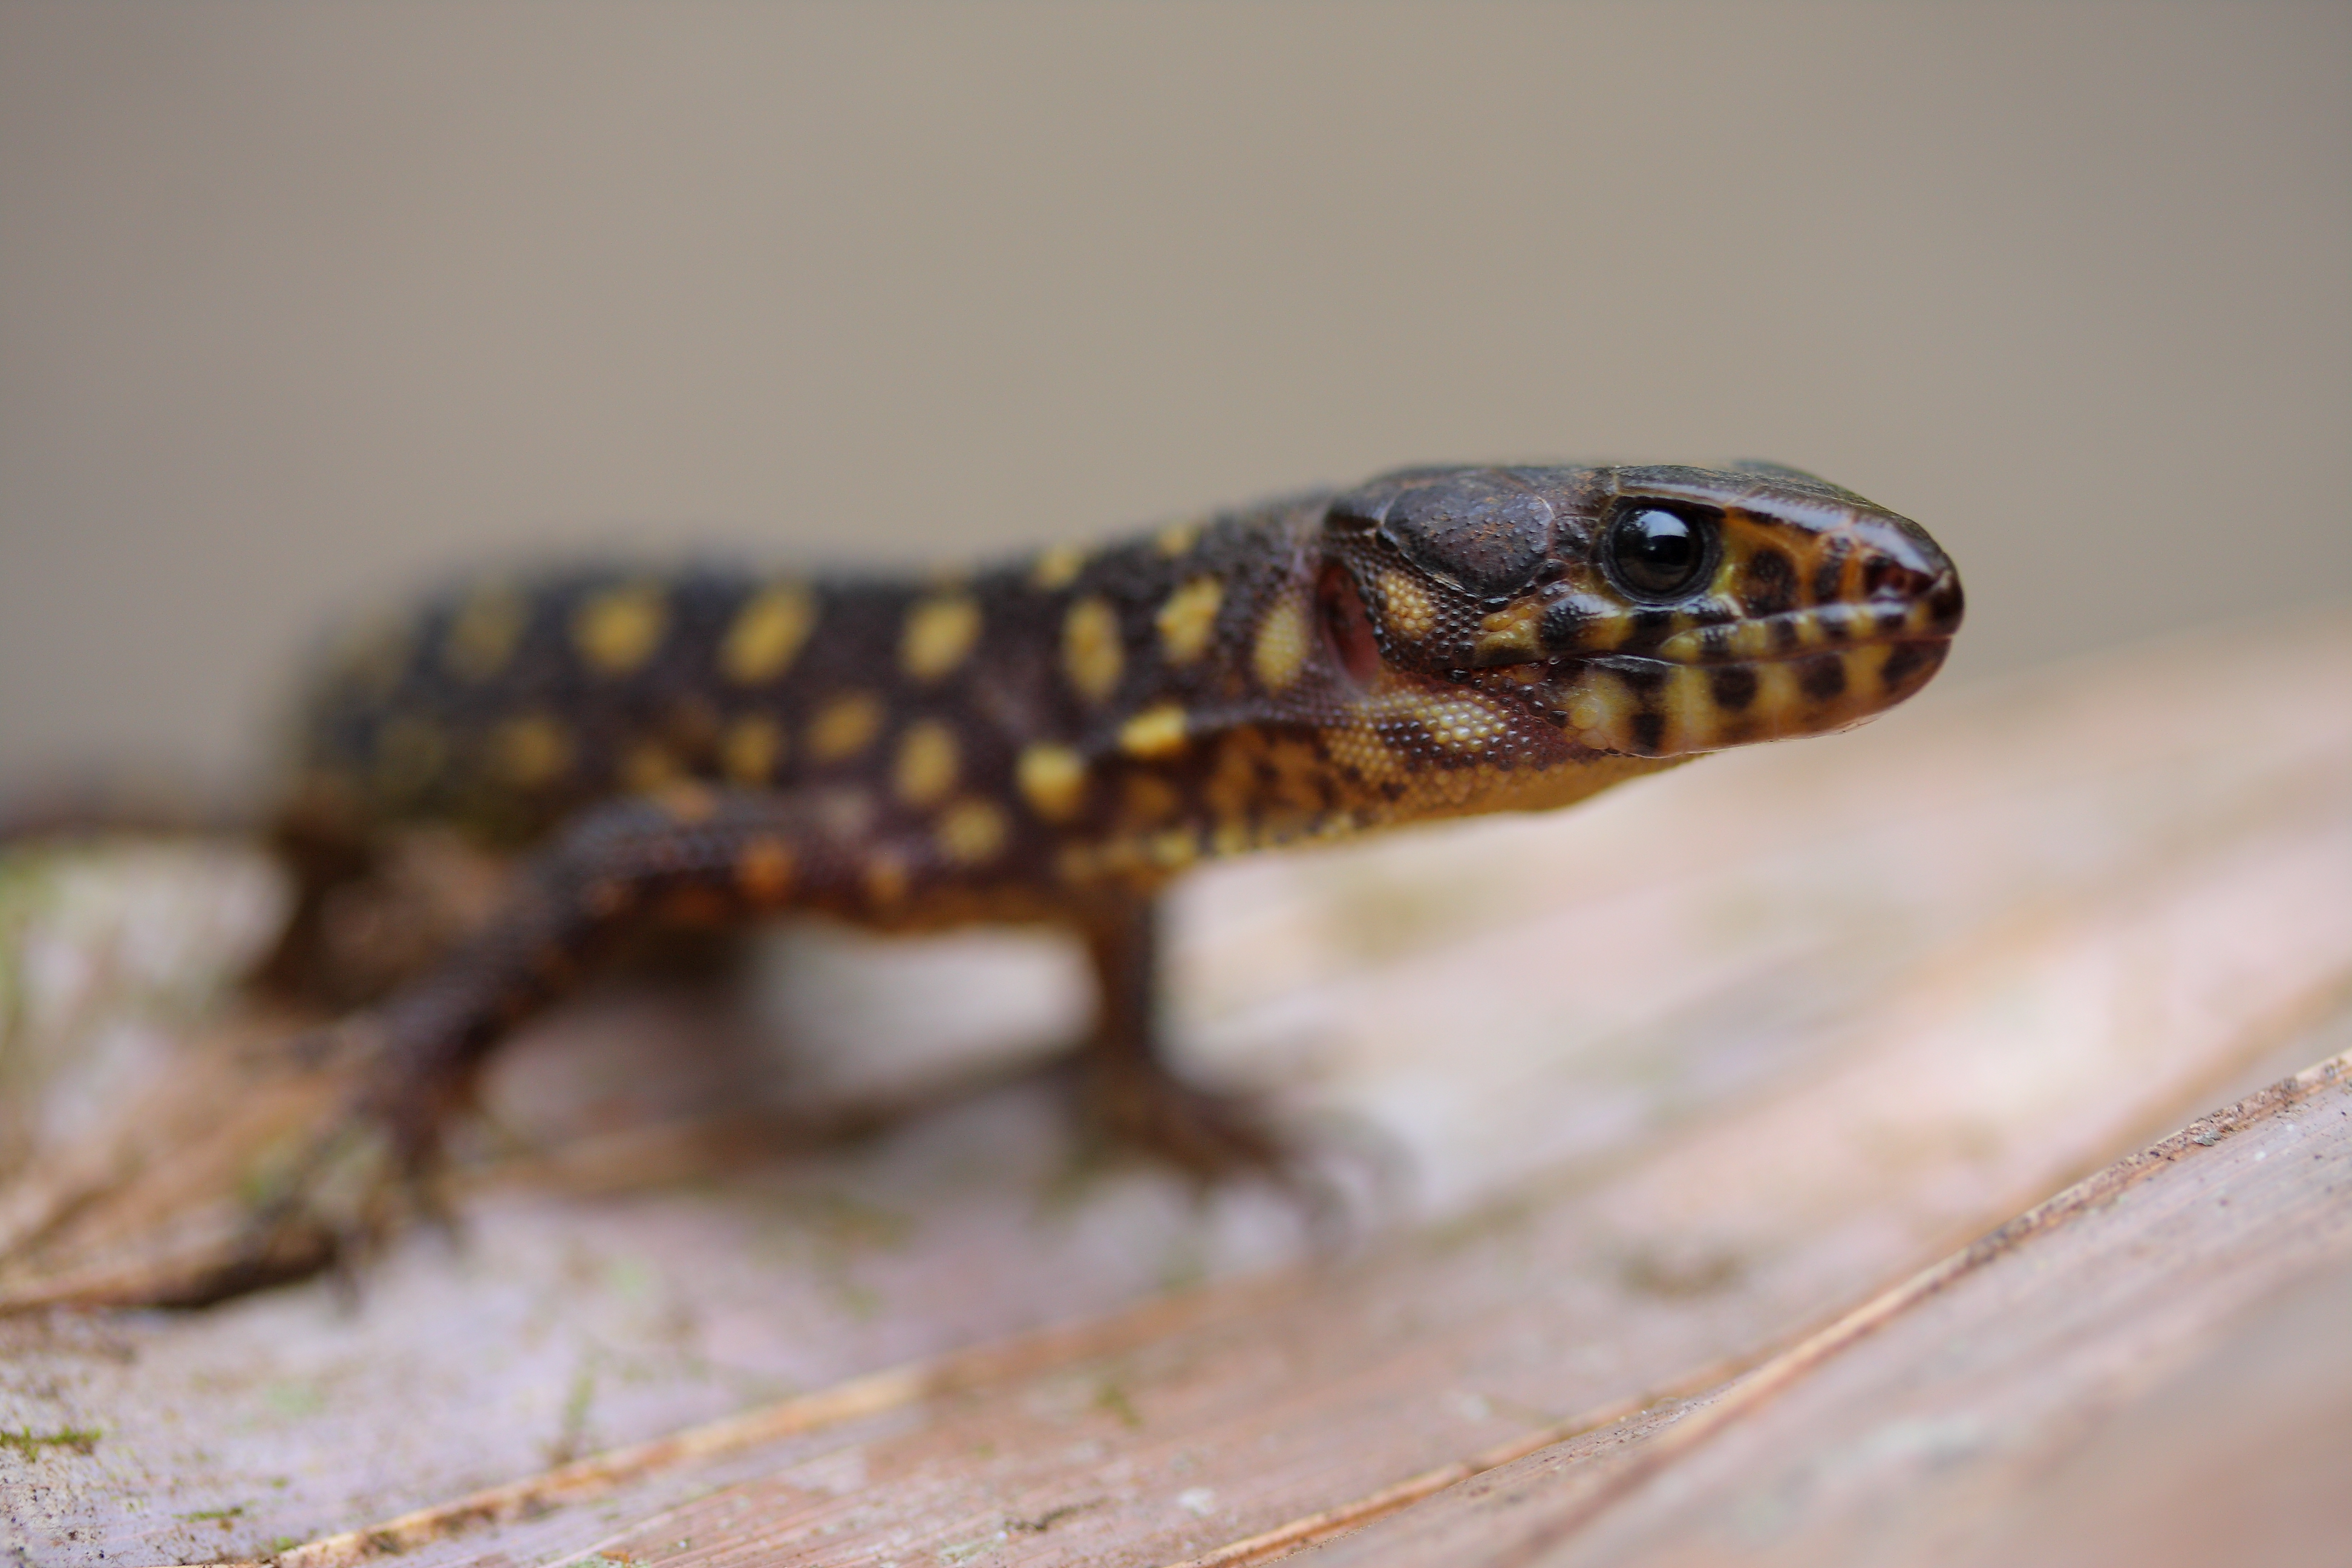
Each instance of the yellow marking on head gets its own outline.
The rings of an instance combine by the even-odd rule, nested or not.
[[[621,777],[625,788],[635,793],[652,793],[683,777],[685,771],[676,757],[663,745],[648,742],[633,745],[623,760]]]
[[[1088,701],[1099,703],[1108,700],[1118,688],[1123,669],[1123,650],[1117,612],[1107,600],[1091,595],[1072,604],[1065,618],[1062,643],[1063,669],[1074,688]]]
[[[1126,755],[1144,760],[1164,759],[1181,753],[1187,743],[1188,716],[1181,704],[1169,700],[1141,710],[1120,726],[1117,744]]]
[[[772,783],[776,765],[785,753],[788,742],[782,728],[772,717],[761,712],[741,716],[728,727],[719,743],[719,766],[728,778],[739,784],[755,786]]]
[[[1428,637],[1436,626],[1436,609],[1422,585],[1402,571],[1392,569],[1384,572],[1379,581],[1382,618],[1391,632],[1409,641],[1419,641]]]
[[[1002,808],[985,799],[969,798],[956,802],[940,814],[936,826],[935,838],[943,856],[953,863],[969,866],[983,863],[996,857],[1003,848],[1008,834],[1008,822]]]
[[[1663,742],[1665,750],[1677,752],[1704,748],[1714,743],[1721,716],[1704,668],[1676,666],[1670,670],[1661,694],[1661,707],[1667,721]]]
[[[808,728],[807,742],[812,756],[820,763],[836,763],[855,757],[866,750],[878,735],[884,718],[882,704],[871,692],[855,691],[838,697],[818,711]]]
[[[1430,700],[1419,708],[1417,715],[1435,742],[1458,752],[1483,750],[1501,739],[1508,728],[1505,718],[1486,703],[1465,697]]]
[[[1612,675],[1603,671],[1587,671],[1565,706],[1576,742],[1595,751],[1621,751],[1630,742],[1628,718],[1636,708],[1622,684]]]
[[[749,600],[737,615],[719,653],[720,672],[737,684],[757,684],[773,679],[787,671],[815,625],[819,609],[812,593],[801,584],[781,584],[768,587]]]
[[[1086,564],[1087,552],[1076,546],[1066,543],[1048,548],[1036,556],[1028,580],[1034,588],[1046,592],[1059,591],[1074,582]]]
[[[904,627],[900,651],[901,667],[907,675],[919,681],[933,681],[950,673],[961,664],[979,638],[982,619],[978,603],[968,595],[957,595],[921,600],[909,611]]]
[[[1325,731],[1325,739],[1332,762],[1341,769],[1351,771],[1357,779],[1368,784],[1393,779],[1401,770],[1401,760],[1372,724],[1360,722]]]
[[[1156,624],[1165,657],[1171,665],[1183,666],[1195,662],[1207,651],[1223,598],[1223,584],[1214,576],[1202,575],[1191,579],[1169,596],[1157,614]]]
[[[959,750],[953,734],[946,725],[935,720],[921,720],[908,726],[899,742],[893,770],[893,787],[898,801],[911,807],[925,808],[945,798],[953,790],[960,772]]]
[[[373,751],[373,777],[378,787],[397,794],[419,789],[431,783],[446,764],[448,754],[447,742],[439,727],[425,720],[404,716],[389,720],[375,734]]]
[[[529,621],[529,606],[520,594],[503,585],[490,585],[476,591],[454,616],[440,651],[443,665],[451,674],[467,680],[483,680],[496,675],[509,661]]]
[[[1503,661],[1512,655],[1523,660],[1540,658],[1539,627],[1544,604],[1529,598],[1482,617],[1480,636],[1475,645],[1479,654],[1491,660]]]
[[[640,668],[658,647],[668,620],[666,595],[658,584],[636,584],[606,590],[583,602],[573,613],[571,628],[574,646],[591,668],[605,675],[623,675]]]
[[[1038,816],[1048,822],[1062,823],[1075,816],[1083,805],[1087,784],[1087,763],[1076,751],[1057,744],[1040,742],[1026,746],[1018,756],[1015,772],[1017,787],[1025,802]]]
[[[1310,631],[1305,606],[1294,597],[1282,599],[1269,610],[1260,626],[1252,650],[1253,668],[1261,685],[1270,691],[1282,691],[1297,679],[1305,668],[1310,647]]]
[[[561,722],[545,713],[530,713],[509,719],[495,731],[492,742],[493,768],[505,782],[520,788],[532,789],[553,783],[569,770],[573,756],[570,733]]]
[[[1202,528],[1198,521],[1182,521],[1164,526],[1155,537],[1155,546],[1163,558],[1175,559],[1192,552],[1198,542]]]
[[[759,835],[747,841],[738,853],[734,871],[736,883],[744,895],[756,904],[772,905],[781,902],[790,890],[796,868],[792,849],[783,840],[772,835]]]

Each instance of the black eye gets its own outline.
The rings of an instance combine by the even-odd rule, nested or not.
[[[1602,550],[1611,577],[1634,597],[1654,602],[1681,597],[1697,586],[1704,576],[1712,553],[1710,521],[1661,506],[1638,503],[1622,510],[1609,529]]]

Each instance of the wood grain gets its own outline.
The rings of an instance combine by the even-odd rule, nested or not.
[[[1264,1193],[1192,1197],[1155,1173],[1074,1167],[1054,1078],[1017,1070],[1023,1048],[924,1056],[921,1018],[890,1013],[932,958],[826,953],[878,997],[866,1034],[784,1015],[801,1047],[845,1033],[848,1061],[778,1068],[718,1014],[616,1000],[566,1015],[518,1051],[493,1109],[539,1155],[476,1163],[461,1251],[420,1235],[378,1263],[351,1305],[315,1285],[178,1317],[47,1307],[0,1319],[0,1427],[36,1436],[99,1431],[94,1444],[0,1447],[1,1542],[37,1563],[255,1558],[465,1562],[1233,1564],[1297,1552],[1389,1561],[1656,1561],[1767,1549],[1792,1561],[1937,1560],[2029,1517],[2089,1540],[2019,1455],[2055,1456],[2120,1488],[2088,1411],[2159,1399],[2333,1266],[2344,1190],[2237,1166],[2293,1128],[2331,1173],[2325,1085],[2183,1147],[2167,1131],[2337,1050],[2352,960],[2352,625],[2340,616],[1943,693],[1854,736],[1720,759],[1571,813],[1237,866],[1188,887],[1177,909],[1181,1025],[1202,1075],[1260,1086],[1299,1123],[1381,1149],[1412,1178],[1339,1258],[1315,1258],[1294,1215]],[[234,1194],[237,1159],[186,1152],[184,1105],[168,1149],[85,1184],[17,1243],[0,1284],[21,1305],[197,1252]],[[882,1060],[889,1091],[994,1074],[990,1086],[857,1142],[792,1148],[739,1136],[698,1159],[692,1130],[733,1128],[770,1079],[795,1077],[854,1105]],[[1972,1253],[1973,1240],[2151,1146],[2161,1170]],[[251,1105],[199,1043],[125,1108],[206,1093]],[[2098,1347],[2134,1344],[2170,1373],[2116,1374]],[[1978,1429],[1937,1402],[1936,1388],[1984,1394]],[[2169,1196],[2221,1184],[2231,1213]],[[36,1159],[4,1205],[55,1173]]]

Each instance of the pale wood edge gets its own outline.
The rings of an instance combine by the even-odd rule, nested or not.
[[[1644,1391],[1167,1567],[1252,1568],[1353,1531],[1478,1475],[1598,1430],[1665,1402],[1718,1391],[1618,1463],[1575,1507],[1495,1568],[1515,1568],[1550,1549],[1658,1471],[1902,1314],[2076,1214],[2096,1207],[2196,1148],[2210,1145],[2352,1077],[2352,1052],[2345,1052],[2191,1122],[2169,1136],[2100,1170],[1778,1352],[1710,1364],[1669,1385]],[[1040,1331],[1013,1341],[884,1370],[681,1432],[611,1450],[369,1526],[317,1539],[266,1560],[280,1568],[344,1568],[595,1497],[652,1473],[1139,1345],[1225,1311],[1296,1293],[1305,1279],[1298,1270],[1287,1270],[1255,1281],[1156,1299],[1104,1320]],[[2343,1000],[2347,986],[2342,979],[2318,989],[2331,1003]]]

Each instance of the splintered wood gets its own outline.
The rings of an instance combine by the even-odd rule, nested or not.
[[[103,1308],[201,1265],[229,1232],[245,1184],[331,1090],[257,1046],[290,1023],[187,1012],[188,984],[93,986],[69,952],[116,952],[159,905],[243,932],[268,898],[183,849],[26,858],[0,876],[16,963],[0,1267],[0,1543],[27,1563],[1005,1564],[1501,1563],[2325,1561],[2350,1527],[2340,1461],[2352,1420],[2352,620],[2228,630],[1990,687],[1938,691],[1857,734],[1714,760],[1551,818],[1487,822],[1223,868],[1187,886],[1174,914],[1179,1022],[1198,1077],[1260,1090],[1322,1147],[1359,1200],[1353,1244],[1334,1256],[1280,1199],[1089,1162],[1038,1053],[1081,1019],[1066,952],[1000,942],[887,950],[823,931],[791,938],[759,1018],[642,996],[594,998],[536,1031],[502,1068],[460,1187],[461,1237],[407,1237],[345,1289],[320,1281],[177,1315]],[[857,1139],[815,1136],[929,1098]]]

